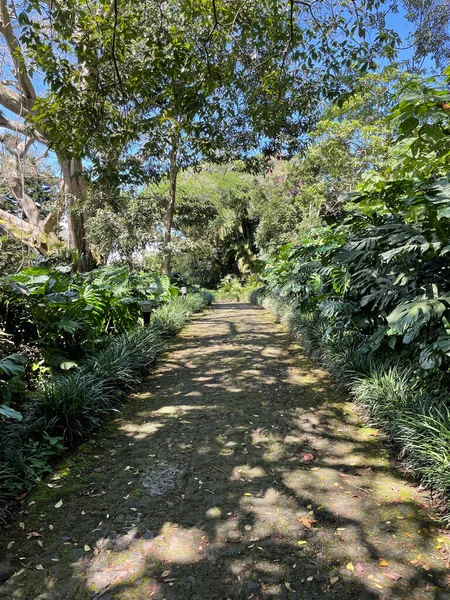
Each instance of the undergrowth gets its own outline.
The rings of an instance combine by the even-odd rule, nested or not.
[[[405,469],[442,499],[442,521],[450,524],[450,403],[445,383],[437,377],[424,378],[404,360],[397,357],[386,357],[361,350],[361,335],[350,331],[337,335],[328,331],[326,318],[315,313],[303,313],[281,299],[260,295],[252,300],[271,311],[278,321],[286,325],[301,341],[305,351],[325,368],[348,389],[352,397],[364,410],[373,424],[380,427],[386,433]]]
[[[42,476],[51,471],[52,460],[67,448],[73,447],[99,427],[104,419],[117,410],[125,395],[136,388],[164,347],[164,338],[176,333],[187,323],[191,314],[200,311],[208,304],[209,298],[199,294],[189,294],[185,297],[176,297],[154,311],[151,326],[139,327],[112,339],[108,346],[86,360],[77,370],[66,376],[56,376],[45,381],[39,386],[33,399],[23,414],[22,420],[4,423],[0,431],[0,520],[5,516],[6,502],[32,488]]]

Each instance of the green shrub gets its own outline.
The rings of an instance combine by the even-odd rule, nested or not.
[[[226,275],[221,281],[218,288],[218,295],[222,297],[229,297],[239,301],[240,295],[242,291],[242,286],[240,280],[236,276],[232,275]]]
[[[265,287],[255,287],[250,289],[248,296],[248,300],[250,304],[255,305],[260,305],[262,304],[263,296],[265,291]]]
[[[48,365],[55,369],[64,369],[78,362],[107,342],[112,336],[130,331],[137,326],[141,315],[141,301],[146,300],[158,305],[179,294],[179,289],[172,285],[168,277],[131,271],[124,267],[102,267],[85,274],[71,274],[67,268],[54,268],[34,267],[0,280],[0,326],[15,336],[16,343],[39,348]]]
[[[155,360],[157,355],[162,351],[164,344],[160,332],[153,327],[146,327],[137,329],[117,338],[113,339],[109,346],[88,360],[83,367],[83,372],[92,372],[99,376],[110,385],[125,391],[133,388],[140,382],[139,374],[146,371]]]
[[[79,372],[69,376],[56,378],[44,383],[39,395],[33,405],[30,418],[34,424],[35,430],[46,432],[51,435],[61,436],[70,447],[77,441],[87,436],[90,432],[98,427],[101,420],[107,416],[114,408],[115,389],[94,373]]]
[[[215,297],[213,293],[207,290],[202,292],[202,295],[206,306],[211,306],[214,301]]]
[[[151,323],[159,329],[164,335],[171,336],[175,334],[181,330],[189,320],[189,314],[188,307],[182,297],[178,297],[165,304],[157,308],[152,314],[151,319]]]
[[[204,309],[207,304],[206,300],[203,295],[204,294],[198,293],[188,293],[183,299],[188,309],[191,314],[199,312]]]

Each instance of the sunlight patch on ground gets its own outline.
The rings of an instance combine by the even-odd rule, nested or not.
[[[235,466],[231,475],[230,479],[235,481],[240,480],[240,481],[251,480],[257,478],[263,477],[267,474],[264,469],[260,467],[252,467],[248,465]]]
[[[141,424],[129,422],[120,426],[119,429],[125,432],[127,436],[132,437],[139,440],[144,439],[149,436],[154,434],[165,425],[160,422],[154,422],[150,423],[148,422]]]
[[[208,545],[208,540],[205,532],[195,527],[188,529],[183,528],[177,524],[167,522],[162,526],[160,534],[151,540],[136,538],[136,531],[134,530],[124,535],[103,542],[101,551],[95,556],[91,562],[87,578],[88,587],[91,591],[98,592],[110,586],[131,582],[143,575],[160,575],[161,564],[191,564],[202,560]]]

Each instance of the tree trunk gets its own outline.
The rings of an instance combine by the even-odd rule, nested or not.
[[[63,179],[63,189],[66,199],[68,214],[69,248],[73,248],[77,253],[78,257],[77,268],[82,272],[91,270],[95,265],[90,249],[85,204],[87,196],[87,182],[83,172],[83,168],[81,159],[59,159],[62,171]]]
[[[165,276],[170,272],[171,257],[170,243],[171,241],[171,233],[173,222],[176,196],[176,192],[178,169],[177,161],[178,137],[175,133],[172,137],[172,146],[170,154],[170,167],[169,180],[170,184],[169,191],[169,200],[164,222],[164,241],[163,248],[164,252],[162,272]]]

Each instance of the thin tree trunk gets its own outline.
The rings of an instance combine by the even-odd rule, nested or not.
[[[69,247],[75,249],[78,255],[78,259],[77,268],[81,271],[87,271],[94,267],[94,262],[90,250],[87,222],[85,208],[85,203],[87,195],[87,182],[83,174],[82,159],[64,159],[59,161],[62,170],[63,180],[63,188],[67,199],[68,219],[69,241]]]
[[[171,257],[170,245],[176,197],[176,192],[178,169],[177,161],[178,137],[175,133],[172,138],[172,146],[170,154],[170,167],[169,180],[170,184],[169,191],[169,200],[164,221],[164,246],[163,244],[164,253],[162,271],[163,274],[167,275],[170,271]]]

